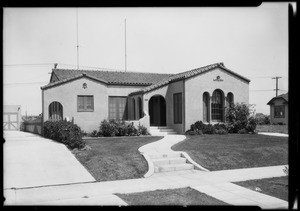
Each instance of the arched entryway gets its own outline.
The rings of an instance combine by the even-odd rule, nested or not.
[[[154,95],[156,96],[152,96],[149,101],[149,110],[150,122],[150,126],[166,126],[166,102],[164,98],[160,95]]]
[[[63,107],[60,102],[55,101],[51,103],[48,108],[49,114],[49,120],[52,121],[58,121],[63,120]]]
[[[220,89],[216,89],[213,93],[211,103],[211,113],[212,121],[222,122],[224,119],[224,94]]]

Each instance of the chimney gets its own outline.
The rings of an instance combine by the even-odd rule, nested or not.
[[[54,69],[56,69],[58,64],[56,63],[54,63]]]

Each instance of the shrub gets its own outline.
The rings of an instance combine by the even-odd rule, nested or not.
[[[204,135],[205,134],[215,134],[215,129],[213,125],[209,124],[205,125],[205,126],[202,131]]]
[[[242,129],[241,129],[237,132],[240,134],[247,134],[248,133],[246,129],[244,128]]]
[[[252,107],[251,105],[241,104],[237,103],[239,104],[233,104],[228,108],[226,110],[225,114],[225,118],[229,134],[230,133],[238,133],[240,130],[245,129],[249,132],[253,132],[256,128],[256,122],[255,118],[249,116],[253,113],[251,106]]]
[[[213,125],[216,131],[217,130],[223,130],[227,131],[227,127],[226,124],[220,123],[215,124]]]
[[[201,130],[195,129],[197,130],[189,130],[185,132],[185,135],[202,135],[203,134],[202,130]]]
[[[216,128],[215,133],[221,135],[228,134],[227,130],[223,129],[217,129]]]
[[[49,121],[44,122],[44,137],[60,142],[72,149],[77,148],[83,148],[85,145],[83,141],[82,140],[82,133],[80,127],[70,122],[64,120],[62,121],[55,122]]]
[[[103,120],[100,125],[100,131],[102,132],[103,136],[110,137],[115,136],[118,131],[117,130],[115,120],[109,120],[111,121]]]
[[[141,125],[139,125],[138,128],[138,132],[142,135],[150,135],[150,134],[145,126]]]
[[[249,132],[254,133],[256,129],[257,124],[257,120],[253,117],[249,117],[247,123],[246,127],[245,129]]]
[[[258,125],[269,125],[270,123],[270,117],[269,115],[265,115],[261,113],[257,113],[255,116],[255,118],[257,122]]]
[[[103,120],[100,125],[99,132],[97,133],[107,137],[120,136],[137,136],[141,134],[141,132],[137,129],[134,127],[133,123],[127,123],[124,121],[115,120],[111,120],[107,121],[108,120]]]

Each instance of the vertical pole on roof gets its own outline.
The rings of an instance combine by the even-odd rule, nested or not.
[[[77,46],[76,44],[77,52],[77,69],[79,69],[79,49],[78,34],[78,8],[76,8],[76,24],[77,38]]]
[[[126,47],[126,17],[125,20],[125,73],[127,69],[127,60]]]

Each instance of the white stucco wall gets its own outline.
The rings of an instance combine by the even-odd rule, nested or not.
[[[108,96],[126,96],[130,93],[138,90],[142,88],[141,86],[121,86],[107,85],[100,82],[95,81],[88,78],[81,78],[76,80],[57,86],[44,90],[44,121],[48,120],[48,108],[51,102],[56,101],[60,102],[63,107],[63,117],[69,117],[70,121],[74,117],[74,123],[80,126],[84,131],[90,132],[93,130],[98,130],[101,121],[108,118]],[[94,95],[94,112],[77,112],[77,95]],[[87,84],[87,88],[83,90],[82,86],[83,82]]]
[[[185,115],[186,119],[185,126],[185,131],[189,129],[191,124],[195,123],[197,121],[203,121],[203,101],[202,97],[204,92],[208,92],[211,98],[214,90],[219,89],[223,91],[225,98],[229,92],[233,93],[234,97],[234,103],[249,103],[249,83],[232,74],[229,73],[220,68],[215,69],[207,72],[197,76],[190,78],[185,81]],[[214,81],[218,75],[224,81]]]

